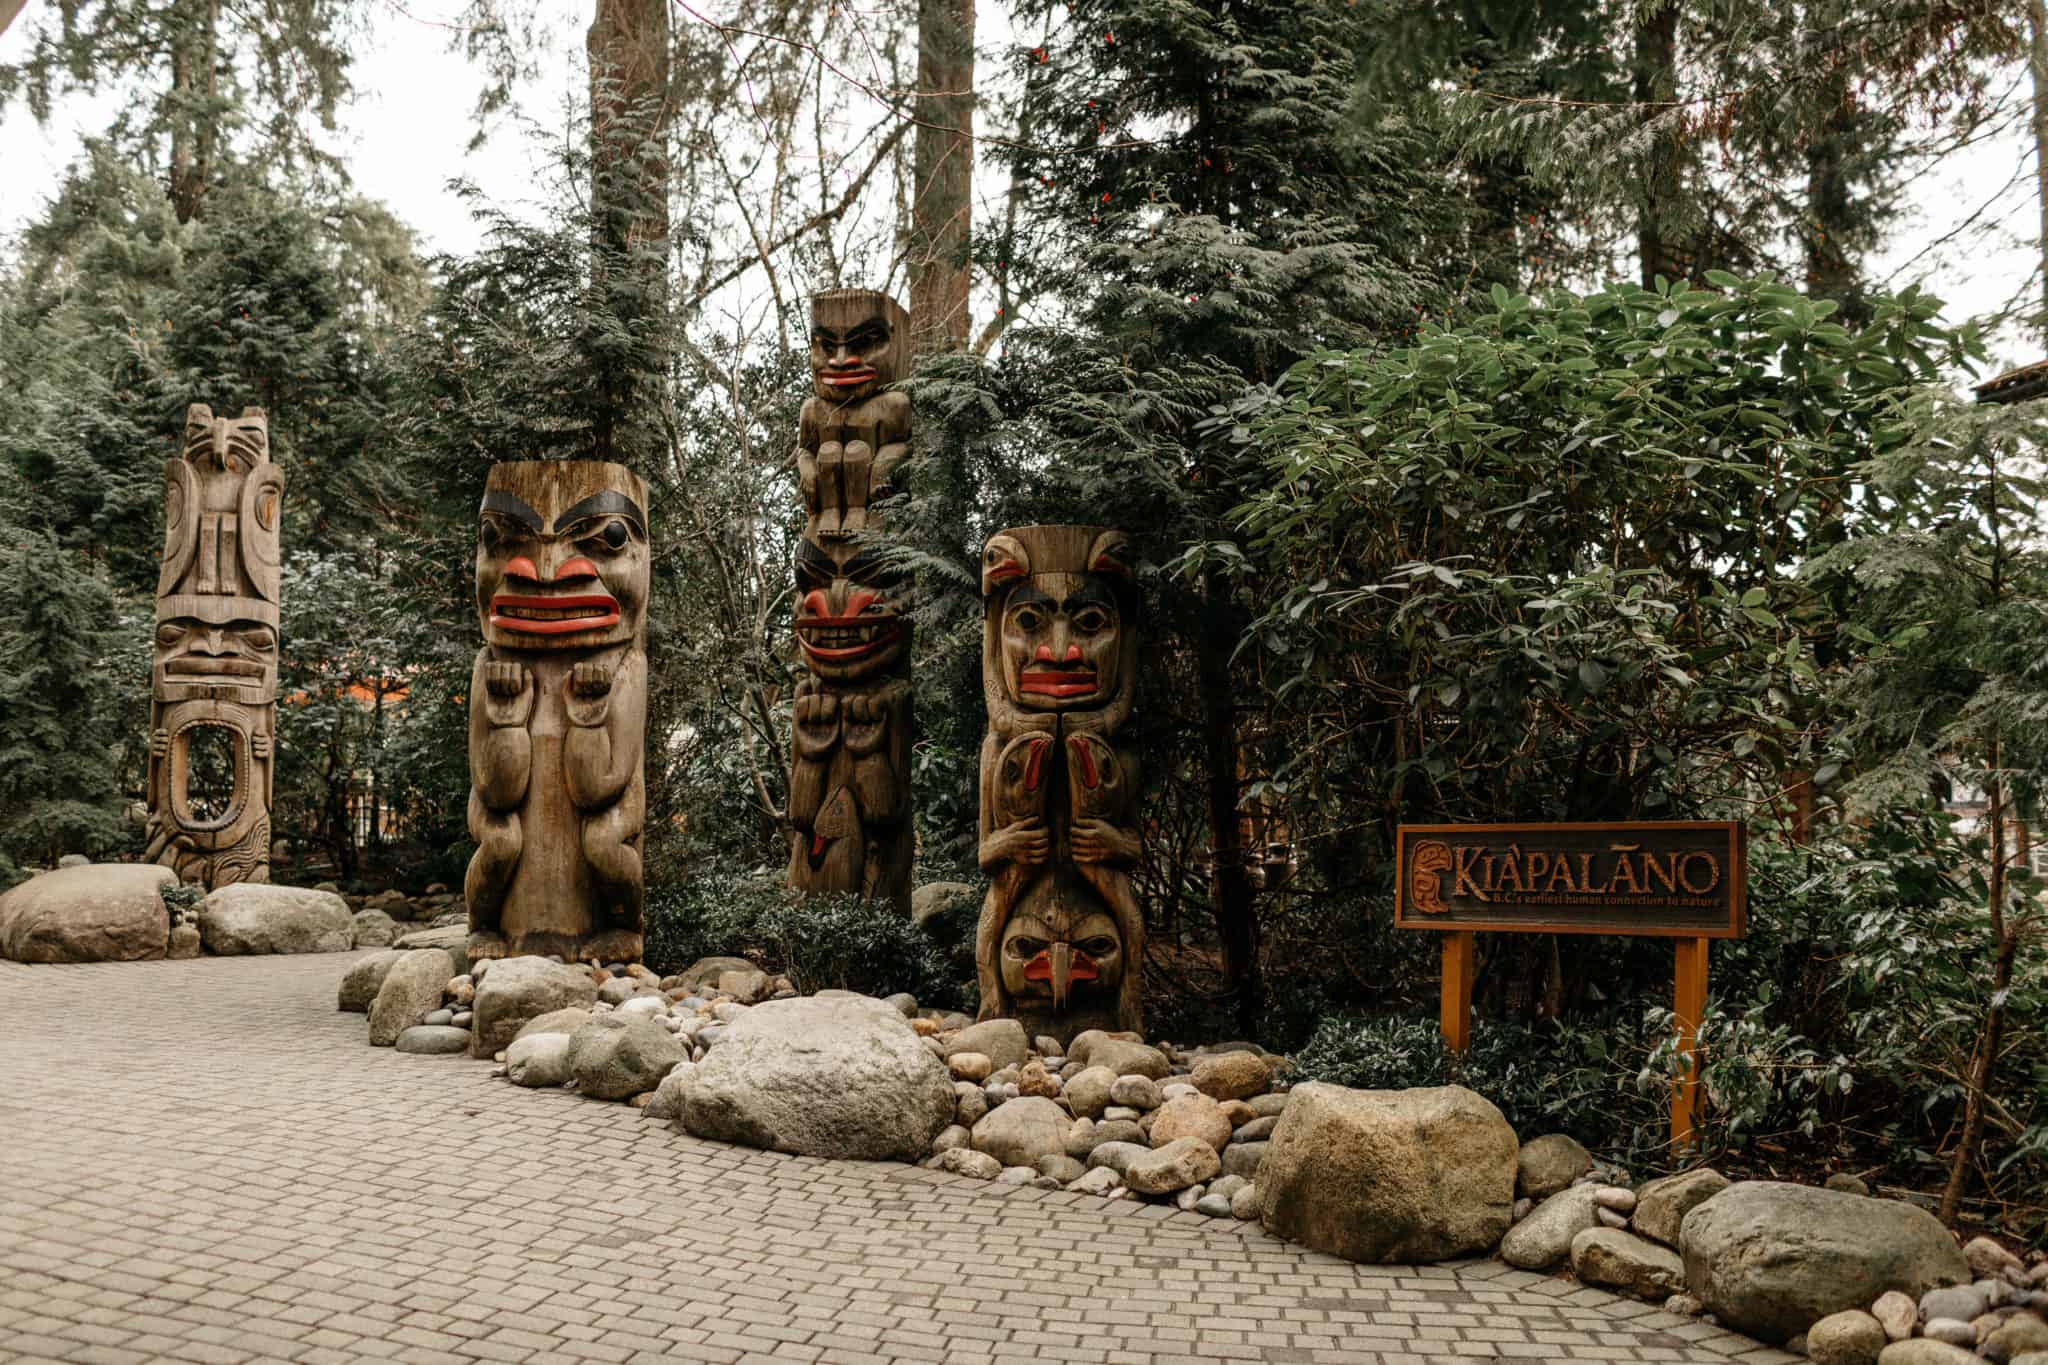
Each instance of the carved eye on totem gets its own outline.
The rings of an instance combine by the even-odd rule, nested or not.
[[[277,639],[275,630],[266,625],[257,624],[244,629],[237,633],[241,644],[250,651],[261,653],[270,651],[276,647]]]
[[[626,525],[622,520],[614,519],[609,521],[593,535],[585,537],[583,542],[587,547],[601,548],[614,554],[626,547],[629,535]]]
[[[1038,607],[1028,605],[1018,609],[1013,618],[1015,623],[1022,631],[1035,633],[1043,628],[1047,620],[1046,613]]]
[[[1048,943],[1040,939],[1028,937],[1017,937],[1009,940],[1004,946],[1005,954],[1020,959],[1032,959],[1049,947]]]
[[[479,532],[480,545],[487,551],[496,551],[503,545],[518,540],[523,533],[521,528],[493,514],[487,513],[481,517]]]
[[[156,641],[159,648],[172,648],[182,641],[187,632],[183,627],[167,622],[159,625],[156,634]]]
[[[1103,607],[1091,605],[1084,607],[1071,617],[1071,625],[1078,631],[1084,634],[1095,634],[1109,627],[1112,623],[1109,613]]]
[[[1105,957],[1117,951],[1117,940],[1107,936],[1096,936],[1084,940],[1074,945],[1078,951],[1095,958]]]

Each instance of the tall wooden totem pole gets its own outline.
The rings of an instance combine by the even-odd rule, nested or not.
[[[1138,653],[1137,598],[1125,560],[1126,540],[1121,532],[1086,526],[1033,526],[997,532],[983,549],[984,687],[989,722],[980,757],[980,865],[992,880],[979,920],[976,948],[982,1018],[1017,1017],[1031,1034],[1067,1039],[1086,1029],[1139,1030],[1143,929],[1130,878],[1141,852],[1136,809],[1138,763],[1118,739],[1133,707]]]
[[[872,505],[891,493],[891,473],[908,453],[912,416],[907,396],[885,390],[903,374],[910,344],[907,314],[891,298],[871,290],[836,290],[813,297],[810,355],[814,394],[803,406],[796,461],[808,518],[796,554],[797,601],[794,626],[808,676],[798,683],[794,704],[789,885],[805,893],[851,892],[909,909],[914,841],[909,782],[912,711],[908,675],[911,633],[875,553],[858,545],[857,535],[880,524]]]
[[[189,406],[183,454],[165,463],[165,541],[157,589],[148,780],[148,859],[174,869],[182,880],[210,886],[268,881],[281,600],[280,537],[284,475],[269,457],[266,415],[259,408],[245,407],[238,418],[216,418],[207,405]]]
[[[640,844],[644,817],[647,672],[643,627],[649,572],[645,484],[625,467],[610,463],[534,461],[495,464],[489,472],[480,509],[474,592],[485,644],[476,657],[469,691],[470,831],[479,844],[465,879],[472,958],[558,954],[566,960],[636,962],[642,954],[642,870]]]

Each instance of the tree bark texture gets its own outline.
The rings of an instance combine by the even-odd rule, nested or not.
[[[969,294],[971,275],[975,0],[920,0],[916,132],[913,157],[914,194],[911,206],[910,307],[918,355],[965,349],[970,331]]]

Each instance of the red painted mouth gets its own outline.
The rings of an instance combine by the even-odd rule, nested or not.
[[[899,623],[893,619],[812,618],[799,620],[794,623],[799,645],[811,657],[826,661],[853,659],[873,653],[894,643],[899,633]],[[814,643],[810,636],[815,633],[831,643]]]
[[[1097,673],[1091,668],[1066,670],[1040,669],[1024,669],[1019,676],[1019,689],[1025,693],[1056,697],[1069,697],[1088,694],[1097,690]]]
[[[516,632],[549,635],[602,629],[617,624],[621,618],[618,601],[608,593],[572,595],[512,595],[501,593],[492,597],[490,623],[495,627]]]
[[[851,387],[870,382],[877,378],[878,372],[870,366],[854,370],[827,370],[821,373],[822,383],[836,387]]]

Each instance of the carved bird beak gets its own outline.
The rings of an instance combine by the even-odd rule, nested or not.
[[[1055,1010],[1066,1010],[1071,985],[1074,954],[1071,945],[1064,942],[1056,942],[1050,946],[1052,974],[1051,984]]]

